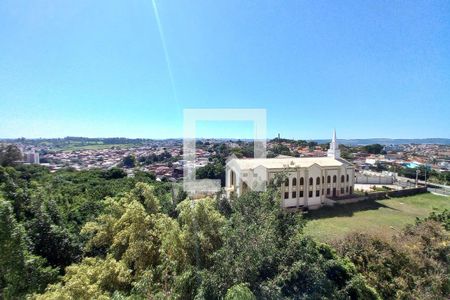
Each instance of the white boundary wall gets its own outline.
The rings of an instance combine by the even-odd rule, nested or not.
[[[356,177],[356,183],[359,184],[393,184],[394,182],[394,177],[392,176],[371,176],[360,174],[356,174],[355,179]]]

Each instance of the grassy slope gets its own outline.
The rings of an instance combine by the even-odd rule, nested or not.
[[[374,201],[367,201],[351,204],[332,207],[328,207],[309,213],[306,218],[311,219],[306,226],[305,233],[312,236],[321,241],[330,241],[353,231],[363,232],[372,231],[381,231],[385,233],[392,233],[408,224],[414,223],[416,217],[423,217],[428,215],[431,211],[436,210],[450,209],[450,197],[439,196],[427,193],[413,196]]]

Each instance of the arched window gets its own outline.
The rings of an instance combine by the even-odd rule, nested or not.
[[[337,177],[335,174],[333,177],[333,183],[336,183],[337,179]]]
[[[285,186],[288,187],[289,185],[289,180],[287,177],[285,180]]]
[[[316,180],[316,185],[320,185],[320,177],[317,177]]]
[[[311,176],[309,179],[309,185],[313,185],[313,179]]]
[[[345,180],[345,176],[343,175],[341,175],[341,182],[342,184]]]
[[[327,178],[327,183],[331,183],[331,176],[328,175]]]
[[[346,177],[346,181],[349,182],[349,175],[347,173]]]
[[[292,180],[292,185],[295,186],[297,185],[297,179],[294,177]]]
[[[300,185],[302,185],[303,187],[304,183],[304,179],[302,176],[300,179]]]

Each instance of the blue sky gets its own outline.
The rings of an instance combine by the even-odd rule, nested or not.
[[[172,0],[156,1],[167,53],[165,53],[151,0],[143,1],[37,1],[1,0],[0,8],[0,137],[117,136],[159,138],[182,136],[183,108],[267,108],[267,131],[271,138],[278,133],[287,138],[329,138],[335,126],[339,138],[359,138],[382,137],[401,138],[450,137],[450,1],[218,1]],[[249,138],[252,134],[252,124],[247,122],[206,124],[201,122],[198,132],[203,136]]]

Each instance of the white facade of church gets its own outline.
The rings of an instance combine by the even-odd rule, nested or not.
[[[334,132],[332,141],[326,157],[302,157],[298,158],[294,157],[282,156],[276,158],[256,159],[232,159],[227,163],[226,172],[226,190],[228,197],[233,193],[239,196],[251,189],[255,189],[261,181],[266,184],[275,178],[278,174],[282,174],[286,177],[284,182],[281,185],[281,200],[282,206],[286,208],[311,209],[317,209],[324,205],[327,198],[333,198],[345,196],[352,194],[354,189],[354,185],[355,169],[353,165],[340,157],[340,153],[336,139],[336,133]]]

